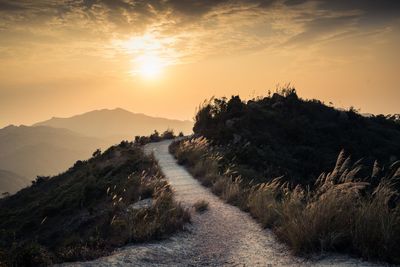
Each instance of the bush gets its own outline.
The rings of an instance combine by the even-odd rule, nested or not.
[[[145,145],[152,142],[158,142],[164,140],[168,140],[173,139],[176,137],[173,131],[173,130],[168,129],[165,131],[160,135],[158,131],[156,130],[149,136],[135,136],[134,143],[137,144],[141,145]]]
[[[173,130],[168,129],[162,133],[161,138],[164,140],[173,139],[175,138],[175,134],[174,134]]]

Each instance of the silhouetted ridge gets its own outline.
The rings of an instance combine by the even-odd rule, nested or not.
[[[246,101],[242,101],[239,96],[233,96],[229,100],[225,98],[213,100],[202,107],[197,114],[194,129],[195,134],[204,136],[224,151],[225,158],[235,163],[244,176],[261,179],[277,177],[283,175],[301,183],[308,183],[315,178],[322,172],[330,169],[334,164],[338,153],[343,149],[355,159],[363,158],[368,165],[377,159],[381,164],[389,164],[400,158],[400,125],[393,119],[382,115],[367,117],[360,115],[353,109],[342,111],[326,105],[319,100],[304,100],[298,97],[295,90],[287,89],[279,94],[275,92],[272,96]]]
[[[173,130],[176,132],[182,132],[189,135],[194,124],[190,121],[184,121],[153,117],[144,114],[131,112],[121,108],[116,108],[114,109],[106,109],[96,110],[66,118],[55,118],[35,124],[59,128],[65,128],[87,136],[91,136],[107,140],[111,146],[111,144],[120,142],[122,140],[132,140],[136,136],[146,136],[154,132],[154,130],[161,132],[168,128]]]

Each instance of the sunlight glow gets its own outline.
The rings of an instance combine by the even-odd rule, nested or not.
[[[132,66],[129,72],[132,76],[140,76],[146,79],[155,79],[160,76],[165,68],[171,65],[179,64],[180,55],[175,48],[176,42],[175,37],[164,37],[152,34],[145,34],[141,36],[137,36],[124,40],[114,40],[113,46],[118,48],[131,57]]]
[[[160,58],[154,55],[150,55],[146,54],[148,55],[143,55],[136,58],[135,60],[137,67],[133,71],[134,74],[135,72],[145,78],[156,78],[161,72],[165,64],[164,64]]]

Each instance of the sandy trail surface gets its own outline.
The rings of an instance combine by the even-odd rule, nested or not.
[[[199,215],[192,211],[192,224],[188,225],[187,230],[176,234],[164,240],[126,246],[115,251],[112,255],[88,262],[80,262],[63,265],[74,266],[379,266],[343,255],[326,255],[316,260],[307,260],[292,256],[287,248],[282,244],[276,241],[271,231],[263,229],[246,213],[233,206],[225,203],[200,184],[182,166],[178,165],[173,157],[168,151],[170,140],[146,145],[145,149],[146,153],[153,153],[175,192],[176,199],[189,209],[197,200],[204,200],[209,202],[209,210]]]

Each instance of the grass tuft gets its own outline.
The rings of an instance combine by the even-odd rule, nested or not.
[[[201,213],[207,210],[208,210],[209,206],[209,203],[208,202],[204,200],[201,200],[194,203],[193,207],[195,208],[196,212],[197,212]]]

